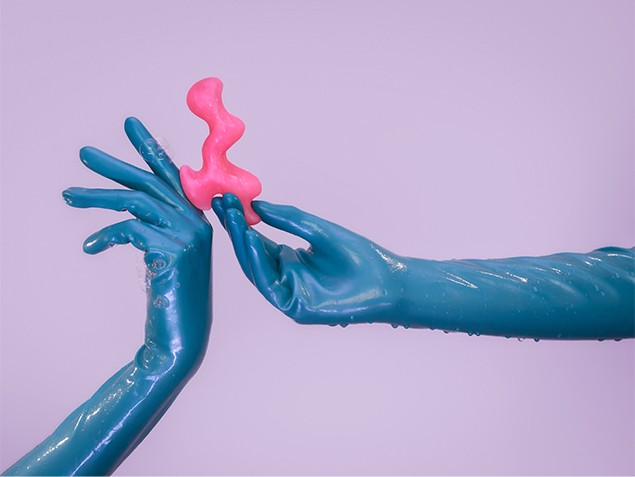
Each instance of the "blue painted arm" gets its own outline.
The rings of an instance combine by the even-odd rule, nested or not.
[[[269,302],[299,323],[340,325],[380,322],[409,327],[420,327],[489,335],[557,339],[617,339],[635,336],[635,274],[634,249],[604,248],[586,254],[564,253],[541,257],[523,257],[493,260],[467,260],[433,261],[400,256],[340,226],[292,207],[254,201],[253,206],[264,222],[271,226],[299,236],[311,243],[309,250],[295,249],[275,243],[246,225],[240,202],[230,194],[213,200],[213,209],[230,236],[239,262],[245,274]]]
[[[82,208],[95,207],[130,212],[134,218],[111,225],[92,235],[84,243],[84,251],[94,255],[114,245],[129,243],[144,252],[148,283],[145,341],[133,359],[111,378],[87,401],[79,407],[46,439],[6,471],[4,475],[106,475],[112,473],[153,428],[200,365],[206,350],[211,323],[210,277],[212,229],[202,213],[185,199],[179,180],[178,169],[138,120],[129,117],[125,124],[126,134],[155,174],[141,170],[93,148],[83,148],[80,152],[81,161],[92,170],[127,187],[132,190],[111,190],[72,188],[63,192],[64,200],[71,206]]]

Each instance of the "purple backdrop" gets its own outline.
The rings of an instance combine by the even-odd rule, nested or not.
[[[2,240],[1,461],[2,470],[48,435],[64,417],[133,356],[142,339],[145,303],[138,274],[139,254],[124,246],[92,258],[81,253],[83,238],[119,217],[115,212],[74,210],[64,206],[59,192],[71,185],[104,187],[108,182],[82,167],[76,151],[87,143],[140,164],[121,129],[126,115],[138,115],[157,136],[168,138],[177,163],[198,167],[206,125],[187,110],[184,97],[191,84],[207,75],[223,78],[227,109],[246,121],[246,135],[230,152],[230,159],[261,177],[264,199],[296,205],[348,227],[399,253],[436,259],[497,257],[588,250],[605,245],[634,246],[634,7],[631,1],[341,1],[181,1],[2,1]],[[214,218],[214,321],[210,350],[201,369],[156,428],[119,470],[119,474],[633,474],[635,470],[635,342],[532,342],[376,326],[339,328],[299,326],[272,309],[242,276],[226,236]]]

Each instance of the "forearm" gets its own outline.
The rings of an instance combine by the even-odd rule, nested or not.
[[[5,475],[107,475],[112,473],[145,437],[156,424],[194,373],[202,361],[207,345],[210,327],[209,254],[199,249],[202,267],[181,267],[184,257],[175,258],[177,267],[163,256],[157,262],[146,256],[150,261],[149,274],[148,313],[145,342],[132,361],[112,377],[87,401],[80,406],[46,439],[6,471]]]
[[[167,356],[163,357],[163,368],[147,369],[140,361],[140,356],[145,350],[145,345],[135,359],[112,377],[87,401],[80,406],[45,440],[6,471],[4,475],[110,475],[155,425],[185,384],[188,372]]]
[[[151,368],[155,366],[153,359],[169,354],[191,373],[195,372],[203,358],[207,348],[211,324],[211,238],[210,242],[202,241],[193,241],[184,252],[176,254],[146,254],[148,288],[145,339],[146,352],[140,356],[140,363]]]
[[[386,321],[403,325],[491,335],[556,339],[618,339],[635,336],[635,290],[634,249],[606,248],[584,254],[564,253],[541,257],[526,257],[492,260],[467,260],[435,261],[404,259],[406,267],[402,274],[403,293],[395,312]]]

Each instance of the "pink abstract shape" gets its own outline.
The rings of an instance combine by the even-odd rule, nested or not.
[[[228,113],[223,104],[221,96],[223,85],[219,79],[211,77],[199,81],[192,86],[187,95],[187,104],[190,110],[208,124],[210,132],[202,147],[203,165],[200,171],[195,171],[187,165],[181,167],[180,176],[183,187],[188,199],[198,208],[204,210],[210,209],[212,198],[225,193],[233,193],[239,198],[244,208],[246,221],[250,225],[258,223],[260,219],[251,206],[252,200],[261,193],[262,186],[258,178],[249,172],[234,165],[226,158],[226,152],[243,134],[245,127],[241,119]]]

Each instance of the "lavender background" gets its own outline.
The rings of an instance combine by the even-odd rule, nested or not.
[[[121,128],[126,115],[138,115],[156,136],[168,138],[176,162],[198,168],[206,125],[187,110],[184,97],[191,83],[210,75],[225,81],[225,106],[248,125],[244,138],[230,151],[230,159],[261,177],[264,199],[298,206],[346,226],[401,254],[437,259],[498,257],[589,250],[605,245],[634,246],[634,7],[631,1],[240,1],[1,1],[2,61],[2,294],[0,467],[4,469],[45,437],[110,375],[131,359],[142,340],[145,301],[138,276],[139,253],[122,246],[96,257],[83,255],[80,244],[88,234],[122,217],[113,212],[73,210],[62,203],[60,191],[73,185],[105,187],[107,181],[82,167],[76,151],[86,143],[140,164]],[[214,326],[207,360],[160,423],[119,470],[118,474],[600,474],[635,473],[635,343],[519,341],[369,325],[340,328],[299,326],[271,308],[241,274],[228,240],[213,216],[214,228]]]

